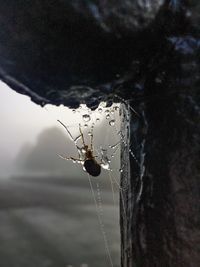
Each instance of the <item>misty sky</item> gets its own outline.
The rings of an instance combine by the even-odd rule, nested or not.
[[[82,125],[87,123],[90,127],[90,122],[84,122],[82,118],[83,114],[90,114],[93,122],[95,121],[94,136],[96,147],[112,145],[116,143],[119,139],[116,133],[119,126],[119,121],[115,128],[108,126],[110,120],[105,120],[106,112],[105,114],[97,112],[95,113],[88,113],[87,107],[83,107],[79,112],[75,112],[62,106],[56,107],[48,105],[43,108],[31,101],[29,97],[19,94],[12,90],[4,83],[0,81],[0,119],[1,123],[0,132],[0,177],[12,175],[16,173],[16,168],[12,168],[15,164],[16,158],[22,151],[25,146],[31,146],[35,151],[40,145],[38,144],[40,135],[46,130],[56,128],[61,130],[63,134],[61,139],[65,137],[66,147],[58,144],[58,150],[54,149],[55,153],[55,159],[57,162],[59,153],[68,156],[76,156],[77,154],[74,143],[70,139],[66,131],[57,121],[58,118],[69,127],[71,133],[75,138],[79,133],[78,125],[81,120]],[[114,160],[119,163],[119,153],[116,153]],[[83,133],[88,143],[90,138],[87,134]],[[41,160],[45,160],[45,154],[41,152]],[[65,162],[68,166],[72,166],[71,162]],[[55,140],[55,149],[57,140]],[[84,133],[86,130],[83,126]]]
[[[91,130],[91,122],[94,122],[94,138],[95,156],[99,153],[101,147],[109,150],[109,146],[119,143],[120,137],[117,133],[120,125],[118,112],[109,112],[106,108],[101,111],[90,113],[84,105],[79,111],[68,110],[62,106],[58,108],[49,105],[43,108],[31,102],[30,98],[17,93],[0,81],[0,119],[1,123],[0,132],[0,178],[17,176],[24,179],[1,179],[1,205],[5,205],[6,209],[1,210],[1,216],[8,218],[14,212],[14,218],[18,216],[18,222],[22,222],[23,228],[11,227],[17,231],[9,234],[9,238],[4,238],[10,247],[15,246],[16,260],[26,262],[26,255],[34,261],[43,257],[35,251],[33,234],[30,229],[40,233],[37,247],[42,245],[40,241],[47,236],[49,243],[45,242],[45,251],[47,244],[52,244],[56,251],[60,248],[64,256],[59,256],[58,263],[62,258],[67,262],[92,262],[91,266],[107,266],[101,262],[107,261],[104,241],[97,218],[96,210],[89,187],[87,174],[82,170],[81,165],[59,159],[58,154],[77,157],[77,151],[74,143],[68,136],[67,131],[57,122],[57,118],[67,125],[74,138],[79,134],[79,123],[81,123],[86,144],[90,144],[90,137],[87,132]],[[113,172],[103,170],[100,179],[92,179],[96,197],[103,205],[101,219],[104,223],[114,263],[118,267],[119,259],[119,229],[118,206],[118,194],[111,194],[111,174],[116,192],[120,188],[113,181],[119,181],[119,148],[111,160]],[[7,257],[1,258],[5,266],[13,266],[8,263],[15,259],[12,254],[13,250],[3,246],[6,252],[12,253]],[[91,116],[91,121],[87,121],[82,119],[84,114]],[[28,234],[30,239],[24,240],[24,228]],[[6,221],[6,227],[13,224],[12,215],[10,221]],[[63,175],[59,181],[57,176],[59,170]],[[39,174],[43,172],[47,172],[44,180]],[[68,243],[68,237],[73,236],[73,242]],[[27,248],[26,242],[30,242],[30,252]],[[115,127],[111,125],[114,118],[116,120]],[[4,229],[4,219],[0,227]],[[52,253],[47,258],[51,259]],[[87,123],[88,127],[83,126]]]
[[[4,172],[10,169],[8,165],[11,165],[13,160],[19,152],[23,144],[27,142],[34,143],[38,134],[44,129],[48,127],[51,127],[56,124],[50,117],[42,108],[31,102],[29,97],[19,94],[12,90],[6,85],[2,82],[0,82],[0,122],[1,120],[0,135],[0,175],[6,173]]]

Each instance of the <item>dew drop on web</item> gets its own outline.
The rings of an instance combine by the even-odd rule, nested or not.
[[[89,122],[91,119],[90,115],[89,114],[86,114],[82,115],[82,117],[85,122]]]
[[[109,170],[110,168],[110,160],[108,158],[107,154],[107,150],[102,148],[101,151],[102,158],[101,159],[101,167],[104,169]]]
[[[86,153],[86,152],[85,148],[82,148],[81,151],[82,153]]]
[[[101,165],[102,168],[108,170],[109,170],[110,166],[109,162],[102,162]]]
[[[114,126],[115,124],[115,120],[113,119],[114,120],[110,120],[109,123],[110,126]]]
[[[113,106],[114,110],[118,111],[119,110],[119,106],[114,106],[114,108]]]

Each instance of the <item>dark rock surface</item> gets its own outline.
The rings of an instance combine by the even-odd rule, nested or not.
[[[56,104],[63,103],[74,108],[81,102],[86,102],[91,106],[95,106],[97,102],[107,94],[111,92],[116,81],[119,77],[124,76],[131,65],[133,59],[137,54],[138,43],[136,35],[143,29],[152,24],[159,11],[163,0],[143,1],[139,0],[135,1],[126,0],[108,1],[87,1],[41,0],[29,1],[15,0],[5,1],[1,0],[0,21],[1,32],[0,33],[0,75],[2,79],[17,91],[30,95],[33,101],[41,104],[49,101]]]
[[[191,53],[180,54],[175,65],[171,62],[171,66],[166,72],[166,79],[161,86],[157,84],[154,75],[150,75],[145,87],[147,91],[156,90],[153,99],[139,104],[137,109],[140,114],[140,118],[133,117],[131,122],[130,137],[131,148],[137,159],[131,157],[130,174],[131,178],[128,189],[125,195],[127,199],[127,212],[132,220],[128,222],[128,238],[126,232],[122,232],[123,247],[129,251],[129,256],[125,254],[123,266],[145,266],[156,267],[164,266],[169,267],[173,266],[190,267],[198,266],[200,262],[200,252],[198,244],[200,243],[200,215],[199,211],[200,203],[200,129],[199,125],[200,113],[199,65],[196,60],[198,51]],[[146,172],[141,173],[144,167]],[[127,222],[123,222],[124,227]]]
[[[0,20],[0,78],[17,91],[29,95],[35,102],[42,104],[49,102],[56,104],[63,103],[71,107],[76,107],[81,103],[86,103],[91,107],[95,108],[101,100],[123,102],[121,98],[129,100],[132,107],[138,112],[139,116],[132,114],[129,127],[131,154],[126,147],[122,155],[122,165],[130,156],[130,165],[126,164],[123,176],[128,185],[123,193],[126,201],[127,220],[121,219],[122,243],[122,266],[127,267],[139,266],[150,267],[197,267],[200,263],[200,253],[199,249],[200,239],[200,188],[199,184],[200,172],[200,57],[199,1],[166,1],[162,6],[162,1],[152,1],[151,13],[146,5],[147,1],[54,1],[29,1],[11,0],[1,1]],[[143,8],[138,7],[138,3],[143,3]]]

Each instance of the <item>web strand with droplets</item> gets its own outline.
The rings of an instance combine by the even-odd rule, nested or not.
[[[107,253],[110,264],[111,267],[114,267],[110,251],[108,242],[107,237],[105,230],[104,224],[102,220],[102,215],[103,209],[102,211],[101,196],[100,198],[98,194],[98,201],[100,200],[100,204],[99,202],[97,202],[94,191],[90,176],[88,173],[88,178],[90,186],[91,191],[95,205],[98,219],[101,231],[103,236],[104,242],[106,253]]]

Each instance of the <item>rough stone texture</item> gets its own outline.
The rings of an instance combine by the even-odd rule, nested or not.
[[[0,35],[0,75],[2,79],[17,91],[30,95],[33,101],[41,104],[49,101],[56,104],[63,103],[69,106],[77,107],[80,102],[87,102],[89,106],[95,106],[98,101],[98,97],[102,98],[111,91],[112,85],[118,74],[122,75],[130,66],[134,53],[133,45],[136,39],[134,35],[145,26],[149,25],[155,17],[163,1],[162,0],[144,1],[126,1],[122,0],[114,1],[91,1],[35,0],[12,0],[8,1],[0,0],[0,26],[1,30]]]
[[[147,8],[134,9],[139,1],[45,1],[29,1],[12,0],[1,1],[0,18],[0,78],[17,91],[31,96],[33,100],[41,104],[49,101],[55,104],[63,103],[71,107],[76,107],[81,102],[95,108],[101,100],[124,102],[123,98],[130,101],[129,111],[124,109],[125,114],[131,113],[126,134],[130,137],[130,155],[128,146],[124,148],[122,156],[122,165],[124,169],[122,176],[122,183],[128,183],[123,195],[127,217],[121,216],[122,249],[122,267],[197,267],[200,262],[200,214],[199,209],[200,190],[199,186],[200,160],[200,91],[200,63],[199,18],[198,11],[199,5],[197,1],[168,1],[160,8],[161,0],[151,14]],[[130,107],[134,108],[139,115],[136,115]],[[133,18],[132,14],[139,14]],[[130,156],[130,165],[127,163]]]
[[[189,38],[187,34],[184,38],[178,38],[176,43],[170,39],[174,46],[172,50],[162,47],[165,52],[165,57],[159,58],[154,54],[155,58],[146,62],[147,68],[144,84],[146,93],[142,101],[132,100],[131,105],[135,107],[140,116],[133,115],[130,124],[130,139],[131,149],[134,154],[130,159],[130,174],[131,179],[128,184],[126,203],[126,211],[129,216],[128,225],[126,220],[122,220],[122,249],[126,248],[127,252],[122,261],[122,266],[167,267],[176,266],[187,267],[194,267],[200,264],[200,250],[198,244],[200,244],[200,185],[199,181],[200,173],[200,106],[199,47],[199,40]],[[127,236],[127,231],[131,232],[131,241]],[[142,165],[145,169],[145,173],[141,176],[143,170]]]
[[[137,0],[133,1],[129,0],[110,0],[84,1],[74,0],[71,5],[74,9],[80,14],[93,20],[98,24],[103,31],[114,34],[119,37],[121,37],[134,32],[134,31],[139,30],[147,26],[155,17],[159,9],[163,4],[165,0],[155,0],[149,1]]]
[[[179,67],[183,70],[179,73],[179,82],[173,82],[168,90],[171,94],[164,97],[164,101],[155,101],[147,106],[146,112],[148,120],[148,128],[145,165],[146,169],[146,174],[143,180],[144,184],[143,196],[141,200],[137,218],[139,221],[137,231],[139,235],[138,243],[141,243],[141,249],[139,259],[143,253],[144,266],[179,266],[183,267],[190,266],[198,266],[200,261],[200,250],[197,244],[200,244],[200,212],[199,214],[200,194],[199,174],[200,168],[200,132],[199,123],[200,119],[199,94],[199,89],[195,85],[195,68],[193,75],[190,71],[191,84],[181,84],[189,73],[182,68],[189,68],[189,65],[195,61],[189,62],[184,60]],[[196,72],[200,68],[196,66]]]

